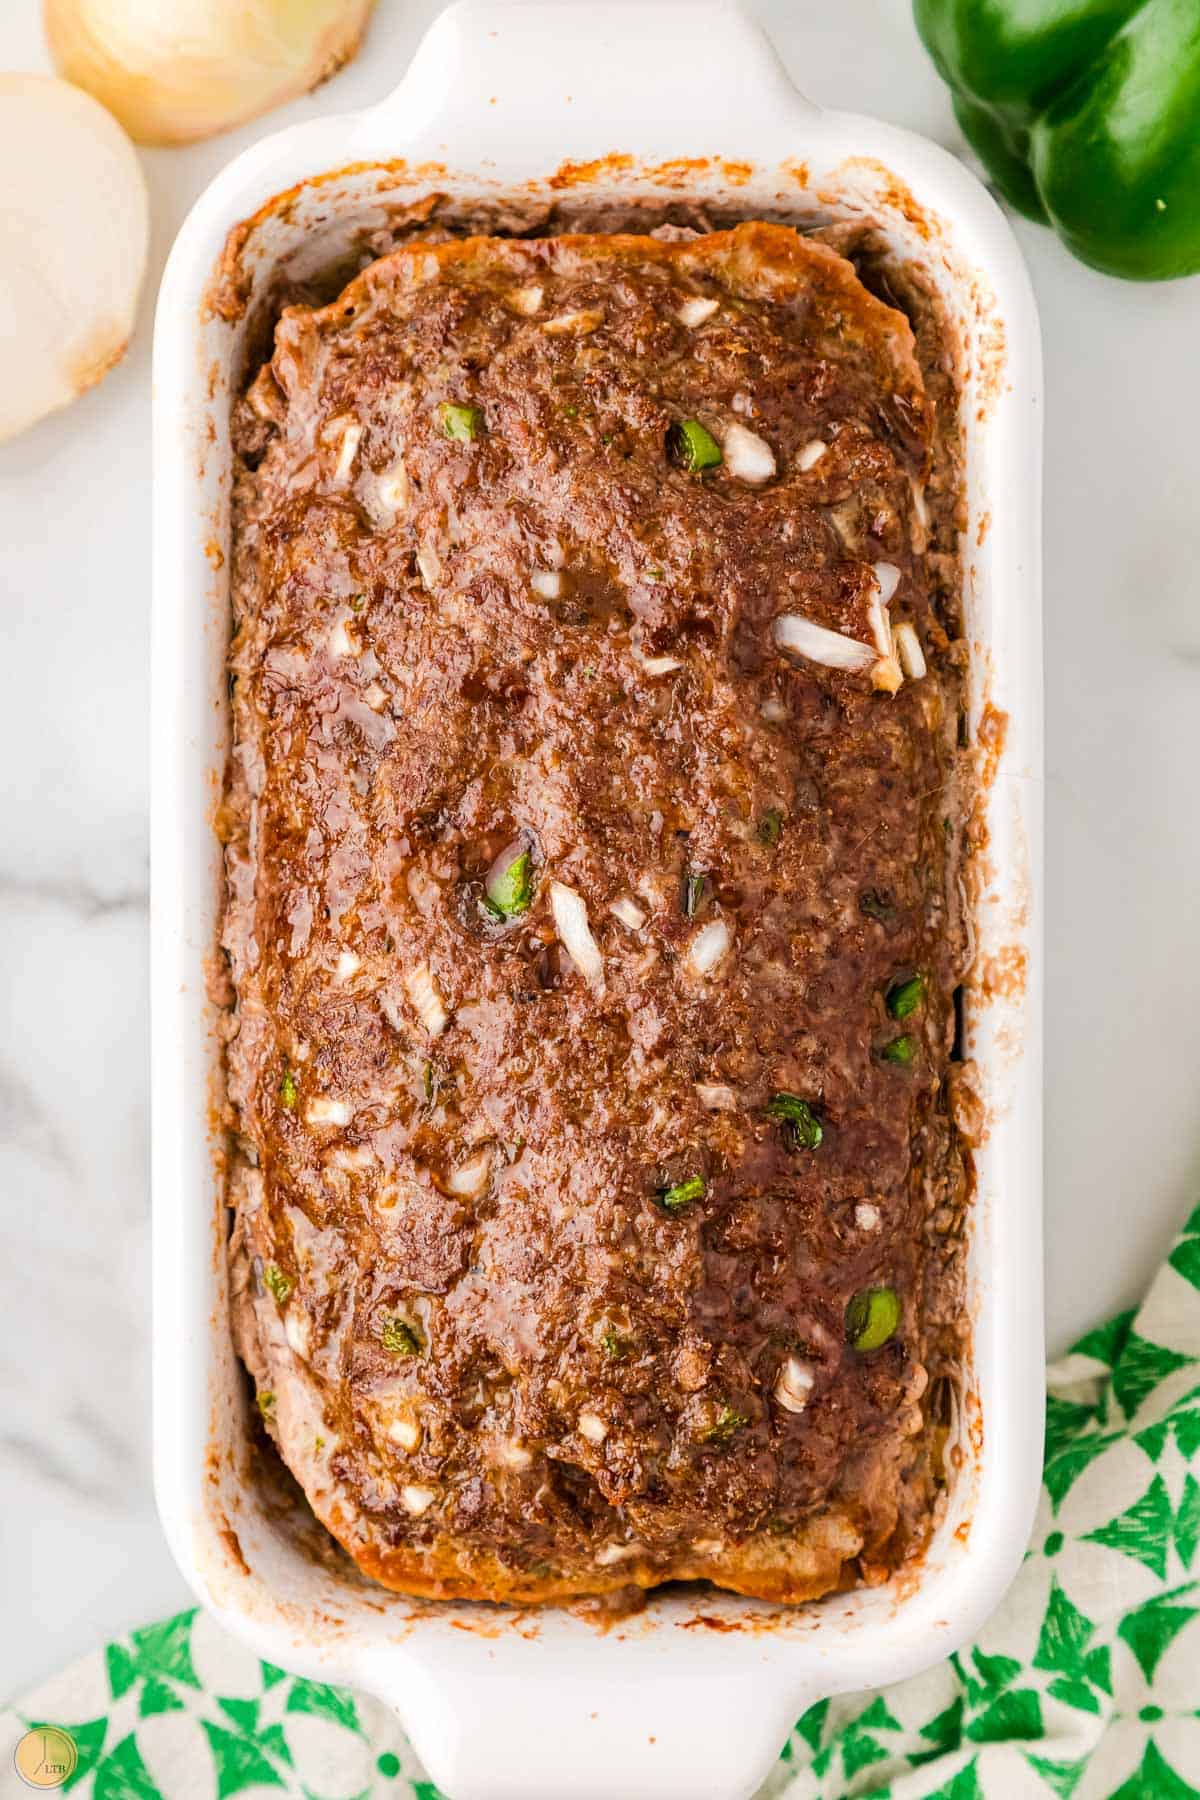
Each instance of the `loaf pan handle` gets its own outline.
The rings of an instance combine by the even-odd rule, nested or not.
[[[418,1654],[380,1657],[358,1671],[360,1682],[392,1705],[431,1779],[450,1800],[630,1800],[749,1800],[770,1772],[798,1718],[818,1696],[813,1667],[801,1672],[768,1666],[751,1633],[712,1638],[707,1632],[671,1633],[671,1644],[621,1634],[619,1627],[583,1645],[548,1621],[540,1642],[465,1635],[458,1645],[423,1643]]]
[[[363,119],[367,152],[377,155],[390,141],[401,151],[406,140],[442,139],[451,168],[458,148],[469,146],[473,163],[490,159],[498,174],[545,160],[546,145],[561,144],[563,161],[602,159],[628,148],[622,137],[636,123],[637,149],[642,159],[672,161],[732,154],[746,118],[794,118],[799,128],[818,111],[798,93],[764,34],[738,7],[723,0],[459,0],[436,19],[422,40],[401,84]]]

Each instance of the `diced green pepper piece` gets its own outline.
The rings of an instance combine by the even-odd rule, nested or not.
[[[673,460],[687,471],[695,473],[720,465],[723,459],[721,448],[710,432],[696,419],[685,419],[672,425],[668,433],[668,450]]]
[[[881,1287],[861,1291],[853,1296],[846,1309],[845,1328],[847,1339],[857,1351],[865,1353],[879,1348],[891,1339],[899,1325],[901,1311],[899,1298],[895,1290],[889,1287]]]
[[[791,1093],[781,1092],[773,1095],[766,1108],[767,1115],[783,1124],[785,1138],[790,1148],[813,1150],[819,1147],[823,1139],[823,1129],[820,1121],[807,1101]]]

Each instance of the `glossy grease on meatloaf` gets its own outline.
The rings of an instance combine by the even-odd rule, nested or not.
[[[234,716],[224,937],[234,983],[227,1071],[237,1130],[232,1264],[237,1335],[268,1427],[318,1515],[363,1568],[391,1587],[422,1594],[545,1600],[699,1576],[746,1593],[793,1601],[888,1572],[923,1542],[938,1496],[929,1378],[953,1359],[958,1325],[943,1221],[961,1215],[966,1173],[944,1100],[963,941],[949,804],[960,706],[961,652],[926,542],[932,422],[907,320],[863,289],[848,261],[780,226],[747,225],[686,241],[617,235],[410,245],[373,264],[323,311],[289,308],[236,421]],[[894,1292],[899,1323],[876,1348],[855,1348],[866,1314],[856,1294]],[[824,627],[817,650],[856,666],[835,668],[779,644],[781,614]]]

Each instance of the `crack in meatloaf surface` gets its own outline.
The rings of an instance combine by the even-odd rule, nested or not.
[[[780,225],[749,224],[717,232],[412,243],[373,263],[324,309],[290,306],[235,418],[233,749],[225,804],[235,1334],[268,1429],[322,1521],[363,1569],[394,1589],[436,1596],[550,1600],[693,1578],[784,1601],[886,1576],[925,1542],[943,1481],[935,1395],[962,1349],[957,1269],[969,1171],[947,1098],[965,939],[954,792],[963,672],[953,525],[959,500],[934,473],[935,419],[906,316],[867,291],[848,260]]]

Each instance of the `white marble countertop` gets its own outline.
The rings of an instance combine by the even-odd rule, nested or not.
[[[215,143],[146,155],[154,222],[150,278],[131,354],[93,395],[0,450],[0,761],[3,772],[0,888],[0,1490],[5,1497],[0,1569],[0,1700],[107,1637],[186,1601],[154,1516],[149,1474],[146,911],[149,379],[152,296],[166,251],[192,199],[237,149],[290,118],[366,104],[393,86],[438,0],[383,0],[361,59],[315,96]],[[1046,569],[1048,753],[1047,1232],[1051,1348],[1138,1295],[1200,1183],[1200,836],[1195,777],[1200,767],[1200,356],[1200,281],[1146,289],[1105,280],[1074,263],[1047,232],[1019,224],[1042,312],[1047,368]],[[796,78],[814,100],[875,113],[959,147],[949,104],[915,38],[903,0],[759,0],[753,4]],[[9,0],[0,12],[0,68],[45,68],[37,0]]]

